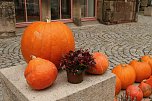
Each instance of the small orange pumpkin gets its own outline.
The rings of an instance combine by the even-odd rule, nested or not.
[[[99,52],[94,52],[93,55],[94,61],[96,62],[95,66],[91,68],[88,70],[87,71],[88,73],[95,74],[102,74],[108,69],[109,63],[108,59],[106,55]]]
[[[116,76],[116,80],[115,91],[115,95],[118,95],[121,90],[121,81],[118,76]]]
[[[135,81],[136,76],[135,71],[132,66],[131,66],[127,64],[119,64],[121,65],[117,65],[117,66],[113,68],[112,73],[116,74],[119,78],[121,82],[121,85],[122,89],[126,89],[129,85],[133,84]]]
[[[38,90],[44,89],[52,85],[56,78],[58,73],[56,66],[51,62],[47,60],[39,58],[34,58],[36,59],[31,60],[27,66],[25,70],[24,75],[26,79],[27,82],[31,88]]]
[[[149,78],[151,75],[151,68],[148,63],[144,62],[140,61],[142,62],[136,60],[132,60],[130,63],[130,64],[134,69],[136,73],[136,80],[134,81],[139,82],[140,82],[144,80],[145,79]]]
[[[152,73],[152,57],[147,55],[143,56],[141,58],[142,61],[149,63],[149,64],[151,68],[151,75]]]
[[[63,55],[67,53],[71,50],[72,51],[74,51],[75,47],[74,37],[73,36],[72,32],[69,27],[64,24],[65,23],[59,22],[42,22],[38,21],[40,22],[35,22],[28,26],[25,30],[22,36],[21,41],[21,51],[23,56],[27,63],[31,60],[31,55],[35,55],[34,56],[49,60],[54,63],[57,67],[58,69],[60,61]]]
[[[140,89],[142,90],[143,94],[144,97],[148,97],[152,94],[152,90],[150,85],[146,83],[144,82],[146,81],[142,81],[139,86]]]
[[[114,99],[114,101],[118,101],[117,98],[117,96],[115,96]]]
[[[127,87],[126,91],[127,99],[130,95],[131,101],[135,101],[134,100],[137,101],[141,101],[143,99],[143,95],[142,91],[139,87],[134,85],[131,85]],[[137,100],[135,100],[135,99],[136,99]]]
[[[150,85],[152,89],[152,76],[149,77],[151,78],[149,78],[144,82]]]

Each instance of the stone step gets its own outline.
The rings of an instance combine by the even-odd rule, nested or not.
[[[82,83],[78,84],[72,84],[67,82],[66,73],[62,71],[63,72],[59,72],[59,74],[56,80],[52,86],[47,89],[39,91],[34,90],[30,88],[27,84],[23,74],[25,69],[25,66],[27,65],[19,65],[21,66],[17,66],[3,69],[0,70],[0,75],[3,86],[2,89],[3,101],[113,101],[114,96],[115,84],[115,76],[110,72],[112,71],[107,71],[102,75],[90,75],[86,74]]]

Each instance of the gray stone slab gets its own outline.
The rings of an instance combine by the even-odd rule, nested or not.
[[[23,74],[25,69],[25,65],[19,65],[21,66],[17,66],[3,69],[0,70],[0,76],[2,81],[3,87],[3,97],[1,98],[6,99],[3,101],[112,101],[114,97],[115,81],[115,76],[109,71],[102,75],[85,75],[84,81],[82,83],[78,84],[72,84],[67,82],[66,73],[64,72],[60,72],[55,82],[50,88],[40,91],[36,91],[30,88],[27,84]]]

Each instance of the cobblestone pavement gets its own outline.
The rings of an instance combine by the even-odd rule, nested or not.
[[[108,25],[97,24],[93,26],[89,25],[90,26],[78,27],[72,28],[75,37],[76,43],[76,48],[85,48],[90,49],[93,51],[98,51],[103,52],[108,55],[110,62],[110,69],[114,67],[116,65],[120,63],[126,63],[130,62],[131,59],[136,59],[143,55],[148,54],[152,55],[152,17],[147,17],[139,15],[139,21],[136,23],[128,23],[124,24],[112,25],[106,26]],[[17,34],[19,35],[16,37],[9,38],[5,39],[0,39],[0,68],[4,68],[20,64],[24,64],[25,63],[22,57],[20,50],[20,44],[21,34]]]

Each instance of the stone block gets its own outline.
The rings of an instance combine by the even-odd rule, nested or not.
[[[145,7],[144,11],[144,15],[147,16],[152,16],[152,7]]]
[[[7,99],[2,101],[113,101],[115,88],[115,76],[110,72],[112,71],[108,71],[102,75],[90,75],[86,74],[82,83],[78,84],[72,84],[67,82],[66,73],[62,71],[61,73],[60,71],[56,81],[54,83],[50,88],[44,90],[38,91],[31,89],[27,84],[23,74],[25,69],[25,65],[21,65],[23,66],[17,66],[9,68],[1,69],[0,72],[0,77],[3,83],[3,99]]]
[[[146,7],[148,4],[148,0],[141,0],[141,6],[142,6]]]
[[[128,22],[137,21],[136,10],[136,1],[132,0],[124,0],[126,1],[122,0],[124,1],[120,0],[107,0],[102,4],[104,4],[103,9],[102,23],[107,24],[113,24],[124,23]]]
[[[2,33],[14,33],[11,35],[14,35],[15,31],[15,22],[16,24],[15,19],[15,9],[14,2],[12,1],[7,0],[3,1],[0,1],[0,37]]]

